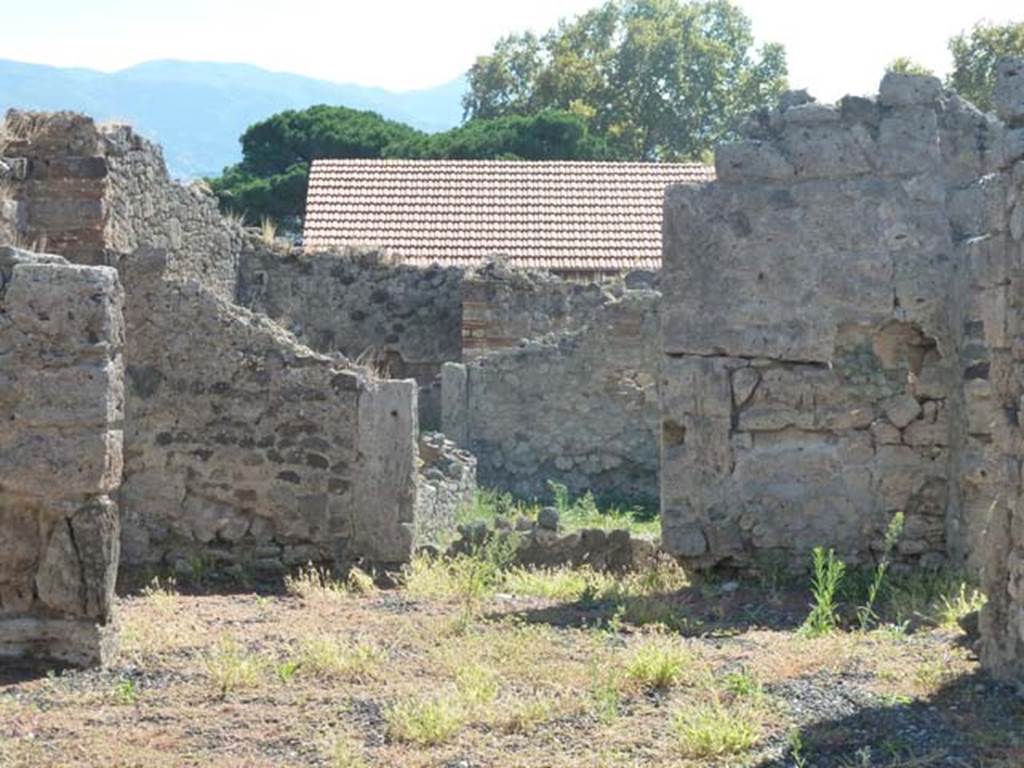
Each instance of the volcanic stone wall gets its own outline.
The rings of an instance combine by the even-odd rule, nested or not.
[[[988,599],[981,616],[982,662],[998,675],[1024,687],[1024,499],[1021,474],[1024,451],[1021,412],[1024,407],[1024,175],[1024,58],[1002,61],[997,70],[996,102],[999,116],[1007,125],[1001,136],[999,170],[964,190],[957,207],[964,239],[964,253],[971,268],[969,316],[982,326],[972,346],[984,348],[985,353],[969,359],[966,399],[971,423],[982,420],[988,425],[988,440],[973,462],[965,462],[964,483],[982,489],[988,505],[971,511],[983,525],[971,525],[981,531],[972,539],[972,553],[982,563],[983,582]]]
[[[328,354],[340,353],[353,360],[365,360],[390,378],[415,378],[420,386],[420,415],[423,428],[437,429],[440,419],[440,395],[439,378],[442,362],[461,360],[461,269],[437,266],[422,268],[392,263],[387,254],[373,249],[346,248],[336,252],[310,254],[272,249],[254,238],[247,240],[241,253],[237,297],[239,304],[274,319],[312,349]]]
[[[146,350],[145,364],[129,367],[126,474],[122,496],[125,510],[124,559],[127,564],[174,563],[200,556],[222,567],[236,564],[269,574],[300,563],[369,558],[379,562],[403,562],[411,553],[416,456],[413,382],[369,381],[339,359],[322,356],[303,346],[270,320],[233,305],[198,283],[165,279],[166,255],[157,250],[135,254],[126,268],[129,319],[146,317],[131,327],[131,349]]]
[[[416,386],[412,381],[381,380],[338,354],[316,354],[271,320],[235,305],[237,268],[245,234],[218,215],[214,199],[200,186],[182,187],[168,180],[159,150],[124,127],[101,128],[81,115],[14,114],[17,139],[6,151],[24,166],[23,179],[13,187],[19,238],[58,245],[70,259],[117,265],[127,296],[125,479],[122,491],[123,561],[127,567],[157,565],[235,567],[269,575],[306,560],[345,562],[360,558],[387,563],[407,561],[420,533],[437,528],[430,520],[415,521],[418,509],[428,516],[440,513],[436,504],[418,506]]]
[[[24,179],[17,196],[22,207],[20,236],[26,242],[44,246],[77,263],[117,265],[141,246],[165,249],[168,254],[168,277],[197,279],[223,296],[233,297],[242,233],[222,219],[213,196],[199,183],[185,187],[169,179],[160,148],[139,137],[128,126],[97,126],[91,118],[73,113],[36,113],[11,111],[5,120],[10,140],[6,152],[21,164]]]
[[[116,272],[111,268],[72,266],[60,257],[34,254],[0,247],[0,435],[0,656],[34,656],[76,664],[102,662],[114,648],[112,601],[118,561],[118,511],[114,499],[122,473],[123,367],[122,293]]]
[[[462,282],[462,357],[471,360],[498,350],[514,348],[526,339],[537,338],[554,333],[566,333],[582,329],[608,302],[610,296],[629,288],[654,289],[658,280],[655,272],[634,271],[621,278],[607,278],[598,282],[569,281],[546,273],[512,269],[498,259],[471,271]]]
[[[1024,393],[1024,330],[1021,326],[1024,222],[1024,61],[1001,66],[997,94],[1001,119],[983,114],[931,78],[888,74],[876,100],[848,97],[835,106],[813,104],[805,94],[788,94],[778,109],[757,115],[745,128],[747,140],[718,148],[716,183],[672,189],[666,199],[663,289],[662,476],[663,536],[667,548],[698,563],[748,563],[769,552],[799,564],[813,545],[835,546],[848,561],[870,562],[880,548],[882,530],[897,511],[907,516],[898,550],[903,559],[931,566],[950,559],[983,576],[991,599],[982,619],[986,665],[1004,676],[1024,678],[1024,558],[1021,547],[1021,398]]]
[[[519,340],[516,347],[505,346],[520,332],[500,334],[504,342],[484,355],[478,346],[464,364],[446,364],[442,374],[442,428],[445,433],[477,456],[480,483],[528,497],[549,497],[548,480],[564,484],[576,495],[589,491],[609,501],[655,503],[657,498],[658,440],[657,370],[659,361],[657,337],[658,292],[646,289],[628,290],[620,279],[603,285],[580,285],[549,276],[506,272],[489,269],[480,284],[475,274],[463,283],[473,302],[486,294],[492,320],[490,327],[516,328],[529,335],[559,325],[567,330]]]

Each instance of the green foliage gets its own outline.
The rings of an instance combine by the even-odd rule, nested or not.
[[[692,758],[705,758],[746,753],[754,747],[760,738],[761,728],[755,717],[745,712],[729,710],[717,701],[711,704],[695,705],[676,714],[672,722],[672,726],[681,748],[686,756]]]
[[[248,651],[235,639],[222,636],[211,651],[204,656],[203,660],[209,683],[222,699],[230,693],[240,689],[253,688],[258,686],[266,663],[260,657]]]
[[[574,19],[562,22],[540,39],[529,32],[502,38],[489,55],[478,58],[469,72],[470,89],[463,101],[467,116],[490,119],[515,114],[526,115],[553,108],[570,112],[585,120],[593,135],[604,137],[616,158],[638,160],[667,160],[705,157],[717,141],[729,136],[737,122],[751,110],[771,104],[786,85],[785,53],[781,45],[769,44],[755,52],[750,20],[728,0],[683,3],[678,0],[608,0],[605,4]]]
[[[600,528],[606,530],[627,529],[636,534],[648,534],[654,536],[660,535],[660,517],[657,507],[647,507],[635,505],[599,504],[589,492],[573,500],[567,487],[557,482],[549,481],[554,506],[559,512],[560,524],[563,529],[569,531],[585,528]],[[457,521],[460,525],[482,520],[491,525],[498,516],[509,518],[524,517],[535,519],[540,510],[540,503],[519,500],[510,494],[488,489],[479,489],[472,504],[460,509]]]
[[[606,142],[591,135],[586,122],[575,114],[548,109],[533,115],[513,115],[492,119],[477,119],[443,133],[427,134],[373,113],[320,105],[301,111],[285,111],[250,127],[242,136],[243,161],[226,169],[220,178],[208,180],[224,211],[243,216],[244,221],[253,225],[268,217],[281,225],[283,231],[296,230],[303,215],[310,163],[319,158],[490,159],[534,160],[597,160],[611,157]]]
[[[985,602],[985,596],[967,583],[963,574],[950,570],[931,571],[920,569],[891,579],[887,591],[888,612],[899,626],[909,623],[955,628],[959,619],[981,607]]]
[[[934,75],[933,71],[915,61],[908,57],[902,56],[896,58],[887,65],[886,71],[900,74],[921,75]]]
[[[134,679],[127,678],[118,682],[114,688],[113,693],[113,699],[115,704],[127,706],[137,703],[139,696],[139,688]]]
[[[241,138],[243,157],[242,165],[249,174],[265,177],[280,174],[297,165],[308,164],[316,158],[378,158],[383,156],[386,147],[397,142],[419,137],[422,133],[404,124],[385,119],[374,112],[353,110],[343,107],[321,105],[298,111],[291,110],[279,113],[248,128]]]
[[[868,588],[867,599],[865,603],[857,609],[857,618],[861,631],[866,631],[872,623],[878,622],[878,617],[874,610],[875,605],[884,584],[887,571],[891,563],[891,556],[904,527],[904,513],[900,510],[893,517],[887,527],[884,542],[883,554],[875,569],[873,578]]]
[[[836,601],[836,593],[842,581],[846,568],[845,564],[835,556],[834,550],[830,549],[826,552],[821,546],[813,549],[813,564],[812,595],[814,600],[810,612],[800,629],[803,636],[816,637],[833,632],[838,626],[838,613]]]
[[[511,115],[487,119],[475,119],[448,131],[393,143],[384,149],[383,156],[392,158],[425,159],[465,159],[480,160],[495,159],[518,160],[594,160],[611,159],[611,154],[605,142],[591,135],[587,125],[582,118],[569,112],[547,109],[531,115]]]
[[[645,687],[657,689],[667,689],[680,682],[686,669],[690,664],[690,657],[679,643],[678,639],[672,636],[656,634],[641,643],[635,650],[625,666],[625,673],[627,678]]]
[[[993,97],[995,81],[995,66],[999,59],[1008,56],[1024,56],[1024,22],[1000,25],[981,23],[975,25],[969,33],[965,32],[953,37],[949,42],[949,49],[953,57],[953,69],[946,83],[982,110],[989,111],[994,108]]]
[[[465,714],[447,697],[440,696],[435,698],[425,699],[408,698],[397,702],[386,709],[384,715],[387,726],[387,735],[390,740],[426,746],[441,744],[451,739],[462,727]]]
[[[254,224],[266,216],[280,222],[283,230],[294,230],[304,209],[309,167],[307,163],[300,163],[290,166],[283,172],[264,177],[254,175],[246,169],[244,163],[227,168],[222,176],[208,181],[223,210],[241,217],[245,223]]]
[[[727,673],[722,677],[722,684],[724,689],[737,698],[745,698],[759,701],[763,696],[763,686],[760,680],[752,672],[745,668]]]

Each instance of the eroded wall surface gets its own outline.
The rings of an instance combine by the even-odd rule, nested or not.
[[[347,248],[335,253],[288,253],[250,238],[241,252],[238,288],[238,303],[272,318],[313,349],[326,353],[340,353],[351,359],[368,361],[392,378],[415,378],[420,386],[420,408],[423,427],[437,429],[440,417],[439,375],[442,363],[461,360],[461,269],[436,266],[425,268],[390,263],[386,253],[368,249]]]
[[[124,127],[100,128],[84,116],[16,114],[7,119],[19,138],[6,151],[23,164],[23,178],[14,188],[20,238],[57,245],[69,259],[116,265],[127,295],[125,480],[121,493],[125,566],[196,565],[221,570],[235,567],[269,576],[298,563],[363,559],[386,564],[407,561],[416,542],[417,454],[416,383],[376,379],[339,354],[317,354],[272,320],[234,304],[239,256],[247,235],[219,216],[214,199],[199,185],[183,187],[168,180],[159,150]]]
[[[486,289],[494,298],[493,316],[507,328],[524,318],[524,334],[558,323],[562,314],[550,310],[561,299],[575,303],[575,313],[566,330],[517,341],[515,348],[503,344],[483,355],[478,347],[465,364],[447,364],[442,373],[442,430],[477,457],[480,483],[528,497],[549,497],[548,480],[566,485],[574,495],[589,491],[605,499],[628,503],[656,503],[658,462],[657,337],[658,293],[649,289],[628,290],[621,281],[601,286],[578,285],[548,276],[493,272],[479,291],[468,278],[469,298]]]
[[[312,352],[267,319],[234,305],[194,281],[183,283],[165,278],[166,254],[155,251],[135,254],[126,268],[129,319],[146,317],[132,326],[129,350],[138,349],[145,363],[129,367],[124,504],[124,559],[127,564],[170,563],[200,555],[224,566],[237,563],[268,574],[296,564],[368,557],[379,562],[403,562],[411,552],[415,471],[415,396],[413,382],[369,382],[338,360]]]
[[[981,113],[930,77],[887,74],[877,99],[848,97],[835,106],[811,103],[804,94],[789,94],[778,109],[756,115],[745,127],[746,140],[718,148],[716,184],[673,188],[666,199],[663,293],[662,505],[664,545],[697,563],[748,563],[768,553],[801,565],[812,546],[835,546],[847,561],[871,562],[880,549],[882,531],[897,511],[907,518],[897,551],[904,560],[930,566],[949,560],[981,575],[991,598],[982,618],[986,666],[1006,677],[1024,678],[1024,569],[1021,546],[1021,397],[1024,393],[1021,275],[1024,232],[1024,61],[1003,64],[997,90],[999,117]]]
[[[114,269],[71,265],[61,258],[0,247],[0,445],[0,656],[34,656],[76,664],[102,663],[114,650],[112,602],[118,562],[119,530],[116,494],[122,475],[123,367],[122,291]]]
[[[569,333],[586,327],[595,312],[599,312],[608,301],[610,296],[628,289],[656,289],[657,273],[641,271],[631,272],[621,278],[607,278],[594,282],[571,281],[541,272],[511,269],[502,260],[495,260],[469,272],[462,284],[462,355],[468,361],[498,350],[515,348],[525,339],[537,338],[554,333]]]
[[[997,69],[996,101],[1000,117],[1008,125],[1002,143],[1001,172],[980,180],[963,198],[963,209],[976,234],[965,233],[966,252],[974,275],[970,306],[982,319],[987,358],[972,365],[988,366],[987,386],[968,389],[968,405],[975,410],[974,419],[985,418],[992,440],[986,445],[985,460],[968,463],[964,481],[980,488],[991,501],[984,515],[974,512],[984,523],[972,541],[972,554],[981,562],[983,583],[988,599],[981,616],[982,662],[995,673],[1024,687],[1024,504],[1021,475],[1024,446],[1020,415],[1024,406],[1024,196],[1024,58],[1003,61]]]
[[[137,135],[127,126],[98,127],[91,118],[73,113],[35,113],[11,111],[6,120],[10,142],[6,152],[23,164],[23,179],[18,196],[22,207],[21,236],[25,243],[44,246],[76,263],[119,266],[122,260],[144,245],[168,251],[168,273],[170,277],[199,279],[211,289],[227,297],[234,296],[241,231],[222,220],[214,197],[199,183],[184,187],[168,178],[160,148]]]
[[[847,97],[834,107],[792,97],[777,110],[757,115],[746,128],[749,140],[718,148],[716,184],[672,189],[666,201],[665,224],[662,501],[665,541],[673,552],[707,561],[744,560],[764,551],[805,552],[819,543],[836,547],[848,560],[865,561],[878,549],[887,523],[898,510],[907,516],[899,551],[904,558],[934,565],[965,540],[962,492],[954,477],[968,430],[962,393],[962,348],[980,328],[963,304],[962,234],[950,199],[1001,164],[1002,127],[941,87],[935,78],[887,75],[877,99]],[[980,368],[966,375],[986,379]]]

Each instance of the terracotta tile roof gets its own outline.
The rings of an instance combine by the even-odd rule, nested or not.
[[[304,244],[307,250],[349,244],[384,246],[396,253],[403,262],[417,264],[473,265],[494,254],[506,254],[517,266],[558,271],[613,271],[627,269],[655,269],[660,266],[662,203],[665,187],[675,183],[713,180],[714,169],[699,164],[382,160],[317,160],[312,163],[307,199]]]

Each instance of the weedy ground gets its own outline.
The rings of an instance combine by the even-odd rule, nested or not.
[[[307,568],[276,591],[217,594],[160,582],[118,601],[123,644],[117,661],[106,671],[0,670],[0,766],[233,767],[243,766],[406,767],[835,766],[839,767],[1024,766],[1024,705],[982,673],[955,620],[978,600],[957,578],[942,574],[890,580],[878,605],[878,621],[868,632],[854,629],[855,598],[839,596],[840,629],[814,635],[798,630],[808,613],[809,587],[770,573],[751,581],[696,580],[668,562],[646,572],[617,578],[584,570],[526,571],[503,564],[486,552],[453,560],[419,558],[404,572],[401,585],[382,591],[361,571],[341,580]]]

